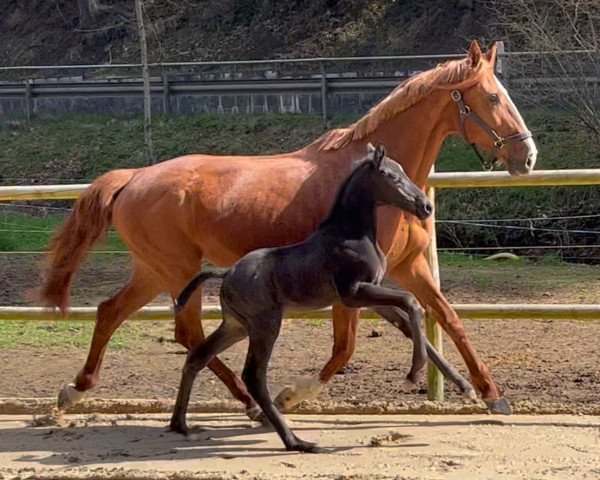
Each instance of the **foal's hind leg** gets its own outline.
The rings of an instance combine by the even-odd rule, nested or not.
[[[186,423],[186,414],[189,402],[193,382],[199,371],[203,369],[212,360],[219,354],[234,344],[244,339],[247,335],[245,328],[236,320],[228,317],[223,322],[218,329],[206,338],[206,340],[194,346],[189,353],[183,368],[182,377],[175,405],[170,424],[171,430],[184,434],[188,434],[188,429]]]
[[[58,407],[60,411],[64,411],[82,399],[85,391],[94,387],[99,381],[99,374],[107,344],[116,330],[128,317],[150,301],[161,291],[160,283],[153,272],[140,261],[135,261],[131,279],[126,286],[111,298],[103,302],[98,306],[95,326],[87,359],[82,369],[77,375],[73,384],[66,385],[61,390],[58,397]]]
[[[448,380],[455,384],[461,391],[465,400],[470,401],[476,400],[476,394],[472,385],[463,377],[456,370],[431,344],[426,338],[425,345],[429,359],[434,363],[444,376]],[[384,319],[396,327],[408,338],[412,340],[412,332],[408,320],[407,314],[401,310],[395,307],[372,307],[372,309]]]
[[[281,311],[272,314],[260,315],[248,321],[249,338],[249,349],[242,377],[252,395],[256,400],[271,424],[279,435],[288,451],[299,451],[317,453],[320,449],[315,444],[301,440],[293,433],[271,400],[267,385],[267,372],[268,364],[276,340],[279,334],[281,323]]]
[[[204,339],[204,335],[200,317],[202,298],[201,287],[192,296],[182,311],[176,314],[176,319],[175,333],[176,341],[190,350]],[[260,413],[260,409],[247,391],[246,387],[239,376],[229,369],[222,361],[215,357],[207,364],[210,369],[226,386],[234,397],[245,405],[247,415],[253,420],[259,419]]]

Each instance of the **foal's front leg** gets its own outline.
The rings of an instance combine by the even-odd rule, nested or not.
[[[429,359],[433,362],[447,380],[455,384],[462,393],[465,402],[472,402],[477,400],[477,396],[473,386],[440,354],[426,338],[425,341],[426,348]],[[408,316],[405,312],[395,307],[385,306],[387,307],[373,307],[372,310],[397,328],[408,338],[412,340],[412,330],[410,327]]]
[[[423,310],[414,296],[405,291],[365,282],[361,282],[348,286],[337,285],[344,306],[357,308],[366,307],[378,307],[393,306],[406,312],[410,322],[410,329],[414,343],[412,363],[407,379],[412,383],[416,383],[419,379],[427,360],[426,341],[422,327],[422,323],[424,316]]]
[[[250,393],[257,402],[272,425],[279,435],[288,451],[297,451],[313,453],[318,453],[322,451],[316,444],[299,439],[291,430],[274,404],[271,400],[267,384],[267,368],[275,342],[279,334],[281,323],[281,312],[276,312],[270,315],[266,314],[259,315],[248,320],[249,336],[249,349],[242,377]]]

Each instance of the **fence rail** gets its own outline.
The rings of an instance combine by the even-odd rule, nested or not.
[[[452,304],[453,308],[461,318],[472,319],[526,319],[537,318],[561,320],[571,319],[576,320],[600,320],[600,304],[501,304]],[[0,306],[0,320],[20,320],[37,321],[58,320],[81,321],[95,321],[96,307],[74,307],[70,309],[68,318],[62,317],[59,313],[43,307],[22,307]],[[130,318],[135,320],[152,321],[172,320],[174,316],[172,307],[166,306],[149,306],[141,309]],[[303,310],[286,312],[285,318],[292,319],[304,319],[331,318],[331,308],[317,310]],[[202,306],[202,319],[222,319],[220,306]],[[370,319],[379,318],[375,313],[367,309],[361,317]]]
[[[449,172],[433,173],[428,180],[429,187],[436,188],[487,188],[510,187],[557,186],[567,186],[600,185],[600,169],[566,169],[560,170],[535,171],[530,174],[516,177],[504,172]],[[90,184],[70,184],[66,185],[8,186],[0,186],[0,201],[37,200],[69,200],[77,198]]]

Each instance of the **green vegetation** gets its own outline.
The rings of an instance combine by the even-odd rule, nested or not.
[[[94,322],[76,322],[62,321],[58,322],[12,321],[0,321],[0,348],[43,347],[66,347],[87,348],[91,340]],[[136,343],[134,342],[142,336],[143,325],[138,322],[126,322],[112,338],[109,344],[109,348],[116,349],[128,348]]]

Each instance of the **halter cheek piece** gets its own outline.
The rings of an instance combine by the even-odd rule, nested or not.
[[[471,110],[469,106],[465,105],[459,90],[452,90],[451,97],[458,107],[460,117],[461,133],[463,137],[471,146],[482,163],[484,170],[488,171],[493,169],[493,167],[498,165],[500,162],[497,158],[499,151],[511,143],[522,141],[532,137],[531,131],[527,131],[504,137],[500,137],[481,117]],[[486,159],[482,156],[473,142],[470,142],[467,136],[464,124],[467,119],[474,121],[479,127],[485,131],[494,143],[494,149],[491,156]]]

